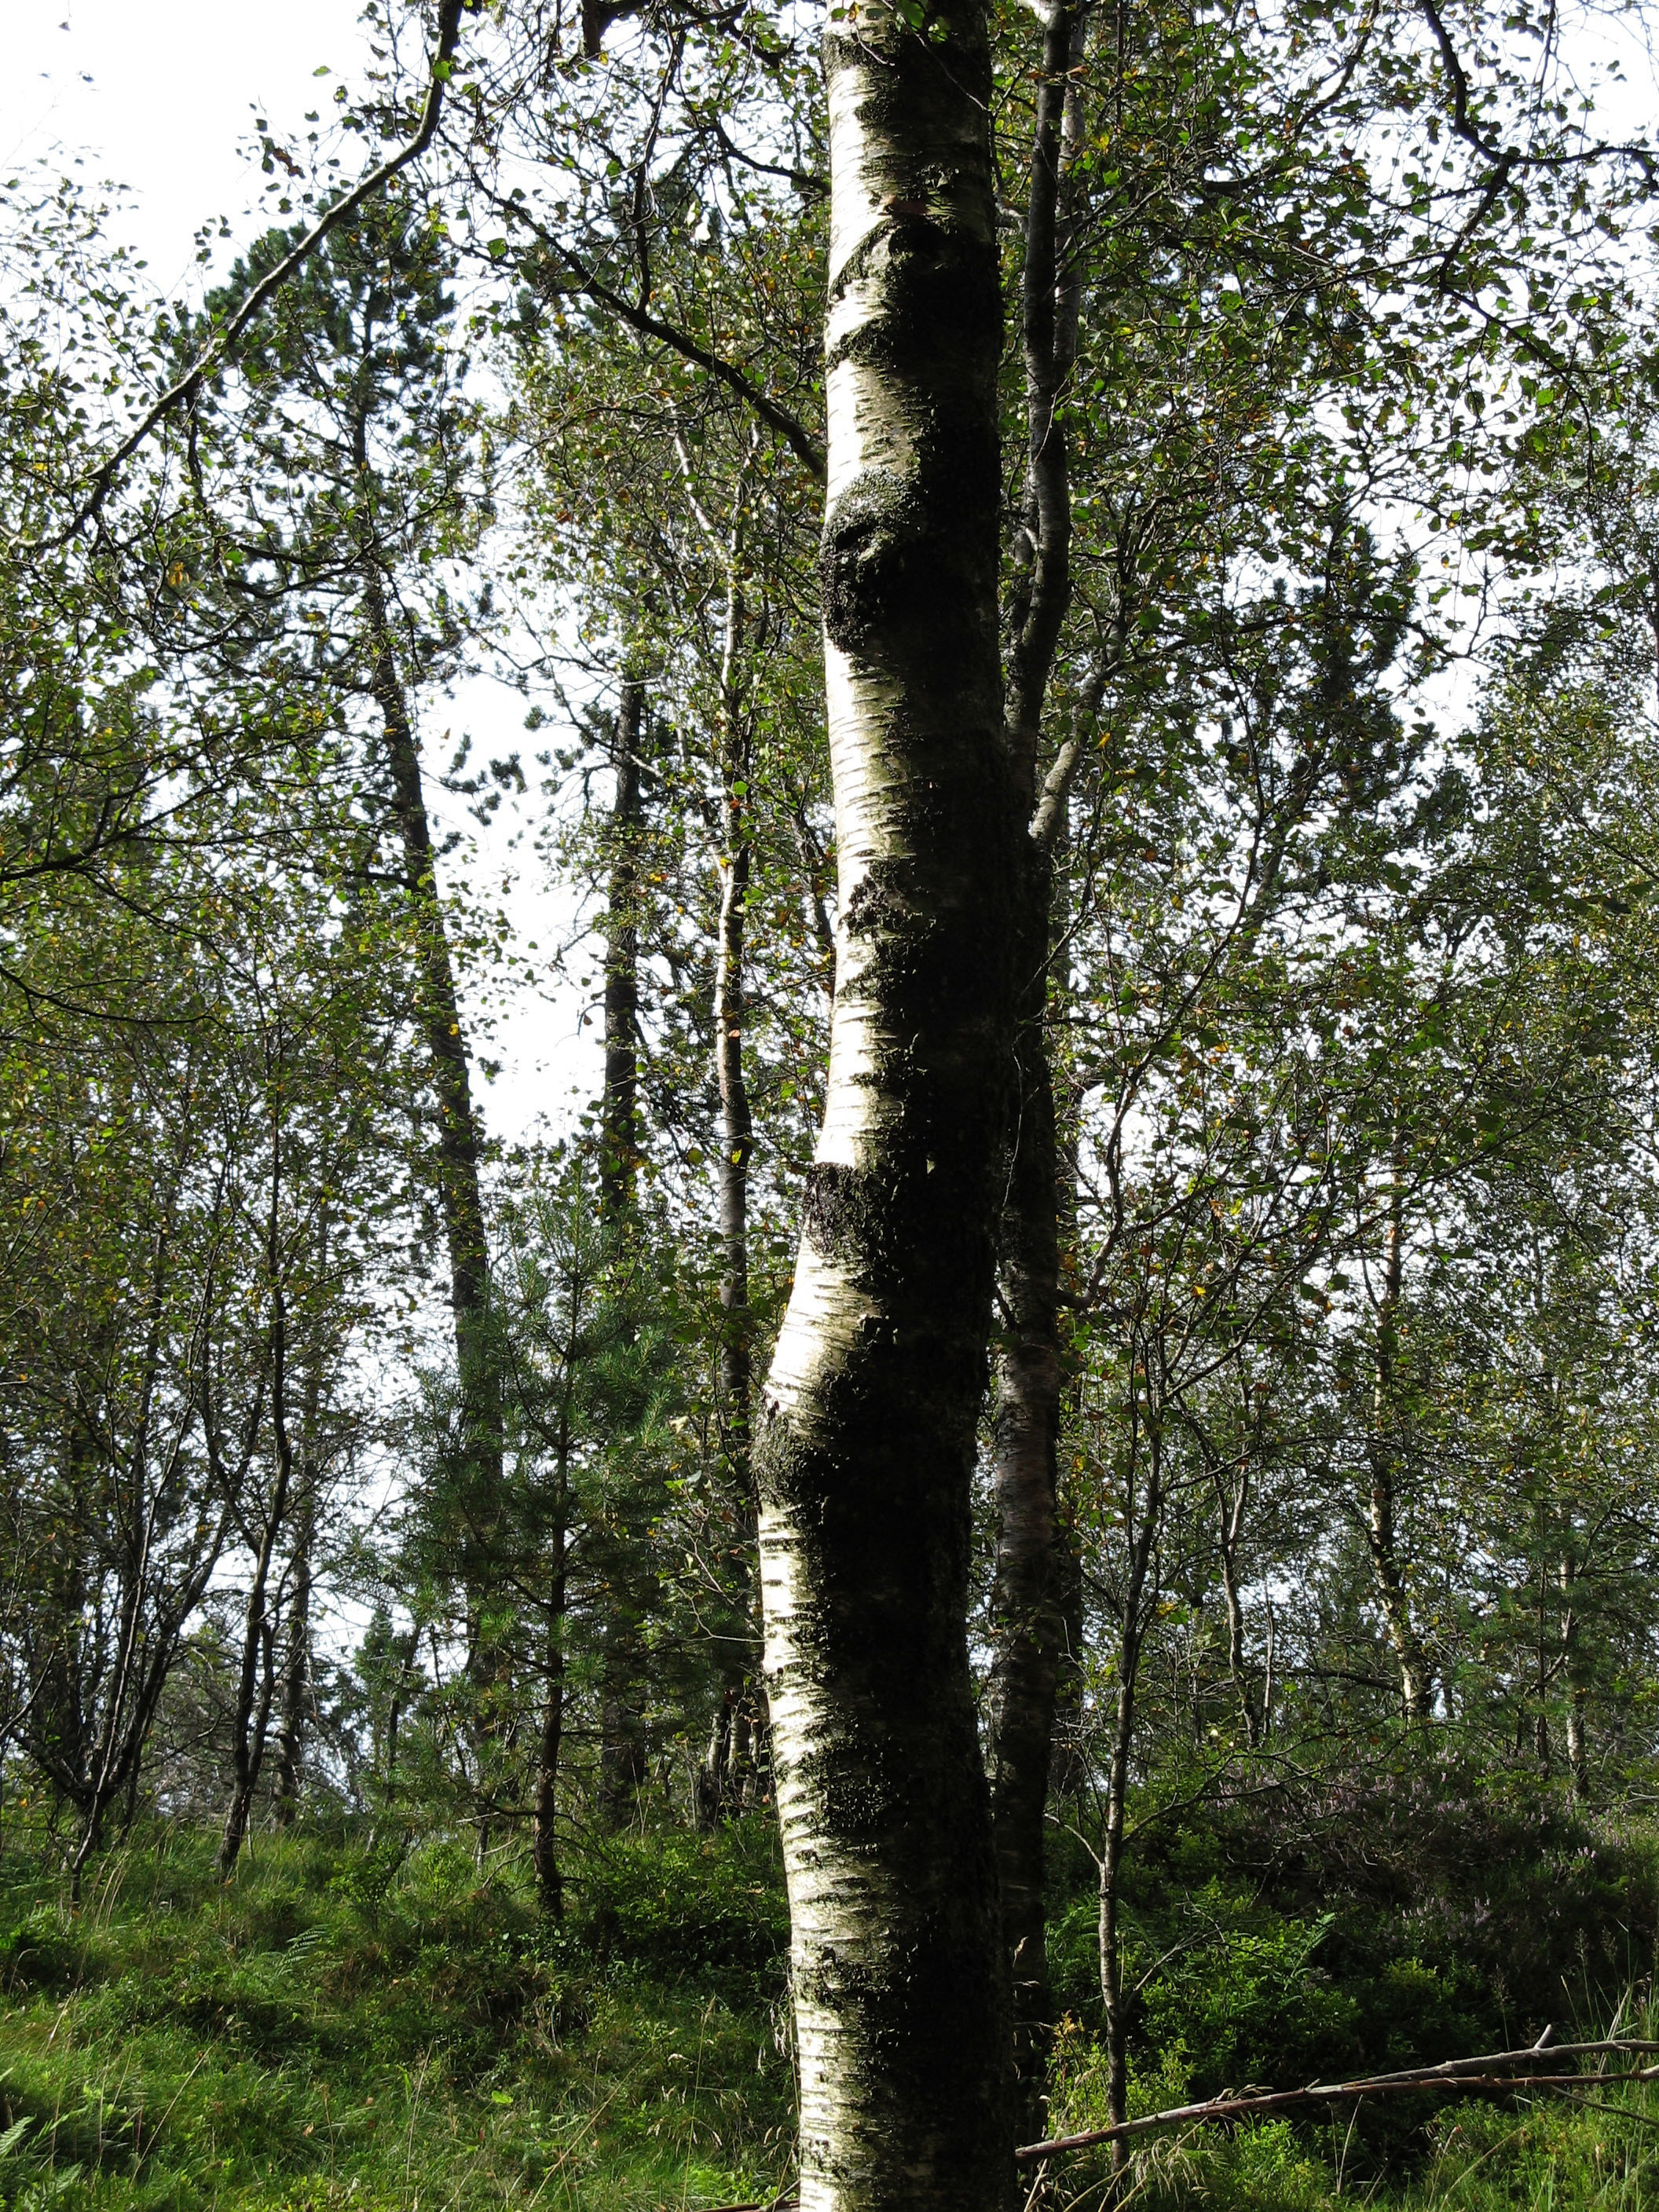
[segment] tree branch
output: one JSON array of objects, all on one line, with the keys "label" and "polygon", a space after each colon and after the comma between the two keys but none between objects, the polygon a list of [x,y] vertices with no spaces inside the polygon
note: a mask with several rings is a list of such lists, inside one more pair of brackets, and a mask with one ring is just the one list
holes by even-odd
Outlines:
[{"label": "tree branch", "polygon": [[[1552,2031],[1547,2027],[1534,2045],[1339,2083],[1311,2084],[1298,2089],[1220,2097],[1018,2148],[1015,2158],[1026,2163],[1064,2152],[1121,2140],[1167,2126],[1249,2117],[1304,2105],[1357,2102],[1374,2095],[1448,2088],[1461,2094],[1528,2087],[1543,2088],[1571,2094],[1589,2086],[1622,2082],[1641,2083],[1659,2079],[1659,2065],[1620,2074],[1587,2075],[1574,2072],[1506,2074],[1490,2070],[1535,2060],[1548,2044]],[[1611,2053],[1642,2054],[1659,2051],[1659,2044],[1628,2039],[1560,2045],[1549,2055],[1564,2058]]]},{"label": "tree branch", "polygon": [[332,233],[427,149],[436,132],[466,0],[440,0],[437,44],[420,123],[415,135],[398,151],[368,172],[351,190],[326,210],[288,253],[252,288],[240,306],[198,356],[188,369],[158,398],[137,424],[92,477],[87,498],[76,514],[70,529],[77,530],[100,512],[112,487],[117,472],[173,410],[195,398],[210,375],[228,359],[233,346],[272,296]]},{"label": "tree branch", "polygon": [[817,482],[826,479],[824,453],[798,416],[769,395],[740,368],[703,347],[684,331],[631,302],[600,281],[569,248],[557,243],[538,225],[533,225],[540,237],[553,248],[571,276],[572,288],[598,302],[632,329],[665,345],[727,386],[759,418],[781,436]]}]

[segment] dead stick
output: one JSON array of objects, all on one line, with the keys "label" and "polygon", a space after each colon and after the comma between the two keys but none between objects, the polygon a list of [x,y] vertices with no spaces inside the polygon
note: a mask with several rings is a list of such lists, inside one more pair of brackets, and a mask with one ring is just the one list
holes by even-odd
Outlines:
[{"label": "dead stick", "polygon": [[[1018,2148],[1014,2155],[1022,2162],[1128,2137],[1164,2126],[1231,2118],[1310,2104],[1357,2101],[1373,2095],[1445,2087],[1464,2093],[1522,2087],[1570,2090],[1592,2080],[1599,2083],[1641,2082],[1659,2079],[1659,2066],[1623,2074],[1588,2077],[1579,2074],[1493,2074],[1479,2070],[1502,2064],[1521,2064],[1538,2056],[1540,2044],[1524,2049],[1444,2063],[1439,2066],[1330,2084],[1313,2084],[1297,2089],[1216,2099]],[[1551,2057],[1577,2057],[1609,2052],[1639,2053],[1659,2050],[1655,2043],[1621,2040],[1559,2046]]]}]

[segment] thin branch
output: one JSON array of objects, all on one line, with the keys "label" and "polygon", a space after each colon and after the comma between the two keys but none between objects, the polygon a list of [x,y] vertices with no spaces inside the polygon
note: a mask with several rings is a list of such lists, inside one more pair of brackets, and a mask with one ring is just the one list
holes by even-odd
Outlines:
[{"label": "thin branch", "polygon": [[726,385],[768,426],[781,436],[817,482],[826,479],[824,452],[797,415],[775,399],[734,363],[715,354],[674,325],[638,306],[603,283],[577,254],[517,205],[495,197],[494,203],[503,214],[525,224],[562,262],[569,276],[569,288],[603,306],[629,328],[666,346]]},{"label": "thin branch", "polygon": [[635,306],[600,282],[567,251],[565,258],[578,288],[635,330],[666,345],[727,386],[767,424],[780,434],[815,479],[822,483],[827,475],[824,453],[797,416],[772,398],[739,368],[708,349],[676,325]]},{"label": "thin branch", "polygon": [[91,478],[88,497],[75,516],[70,530],[78,529],[99,513],[112,489],[117,472],[173,410],[193,400],[210,376],[225,362],[237,340],[277,290],[304,264],[319,246],[372,197],[427,149],[436,132],[466,0],[441,0],[437,42],[420,124],[412,139],[372,170],[318,219],[291,250],[252,288],[241,303],[184,373],[156,401]]},{"label": "thin branch", "polygon": [[[1463,2094],[1532,2087],[1573,2095],[1589,2087],[1622,2082],[1640,2083],[1659,2080],[1659,2065],[1621,2074],[1587,2075],[1575,2072],[1507,2074],[1490,2070],[1536,2060],[1552,2033],[1547,2027],[1534,2045],[1344,2082],[1312,2084],[1291,2090],[1224,2096],[1018,2148],[1015,2158],[1028,2162],[1060,2153],[1126,2139],[1164,2127],[1249,2117],[1303,2106],[1356,2102],[1374,2095],[1441,2089]],[[1615,2052],[1636,2054],[1659,2052],[1659,2043],[1619,2039],[1557,2046],[1550,2057],[1565,2058]]]}]

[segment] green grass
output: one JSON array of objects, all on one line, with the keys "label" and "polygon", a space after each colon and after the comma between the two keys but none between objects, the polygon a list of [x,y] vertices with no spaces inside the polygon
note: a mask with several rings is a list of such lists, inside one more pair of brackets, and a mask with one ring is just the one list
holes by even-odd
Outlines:
[{"label": "green grass", "polygon": [[[562,1928],[540,1918],[523,1863],[506,1856],[482,1875],[460,1841],[376,1848],[312,1836],[258,1839],[229,1887],[214,1880],[212,1837],[176,1830],[113,1854],[98,1867],[76,1912],[38,1838],[0,1837],[0,2208],[130,2208],[169,2212],[440,2212],[487,2206],[580,2212],[685,2212],[774,2196],[790,2178],[793,2085],[783,2027],[781,1960],[786,1929],[775,1838],[763,1815],[708,1840],[676,1832],[588,1844],[574,1864],[570,1909]],[[1157,2212],[1333,2212],[1356,2201],[1399,2212],[1629,2212],[1659,2204],[1659,2095],[1608,2085],[1609,2112],[1539,2101],[1396,2105],[1387,2119],[1193,2130],[1139,2143],[1120,2203]],[[1103,2097],[1097,2051],[1074,2023],[1059,2052],[1055,2125],[1093,2124]],[[1084,2154],[1057,2164],[1049,2205],[1084,2212],[1110,2205],[1109,2169]],[[1194,2073],[1180,2039],[1135,2075],[1137,2110],[1182,2101]],[[1193,2014],[1206,2023],[1232,1986],[1218,1966],[1218,1996]]]},{"label": "green grass", "polygon": [[520,1866],[479,1876],[468,1850],[453,1842],[378,1854],[308,1838],[258,1842],[228,1888],[213,1880],[211,1838],[179,1834],[114,1855],[95,1875],[79,1913],[69,1911],[58,1880],[13,1842],[0,1870],[0,2205],[288,2211],[434,2212],[471,2206],[692,2209],[773,2194],[788,2171],[792,2080],[778,2034],[780,1899],[770,1840],[760,1822],[707,1843],[689,1837],[613,1845],[590,1854],[564,1930],[541,1922]]}]

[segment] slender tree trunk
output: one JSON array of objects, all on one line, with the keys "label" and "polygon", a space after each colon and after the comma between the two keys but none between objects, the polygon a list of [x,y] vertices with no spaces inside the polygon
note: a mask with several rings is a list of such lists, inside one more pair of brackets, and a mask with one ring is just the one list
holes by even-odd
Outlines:
[{"label": "slender tree trunk", "polygon": [[997,1364],[994,1466],[998,1519],[991,1612],[994,1654],[987,1698],[987,1738],[1004,1929],[1012,1977],[1022,2136],[1041,2132],[1040,2100],[1046,2078],[1051,2007],[1046,1949],[1045,1825],[1062,1629],[1056,1571],[1056,1463],[1061,1388],[1054,1102],[1040,1019],[1022,1028],[1019,1123],[1009,1189],[1004,1201],[1000,1276],[1004,1324]]},{"label": "slender tree trunk", "polygon": [[704,1759],[696,1775],[694,1785],[695,1812],[697,1827],[703,1832],[712,1832],[717,1826],[729,1793],[733,1719],[738,1695],[729,1684],[721,1692]]},{"label": "slender tree trunk", "polygon": [[[642,753],[647,711],[643,683],[635,675],[623,674],[618,702],[605,963],[605,1069],[601,1103],[600,1218],[615,1233],[629,1223],[636,1206],[639,1160],[638,1092],[638,931],[641,836],[643,824]],[[614,1596],[601,1644],[599,1814],[607,1826],[617,1826],[628,1818],[647,1771],[642,1650],[632,1607],[624,1593]]]},{"label": "slender tree trunk", "polygon": [[1012,1032],[1010,951],[1018,815],[1001,732],[996,599],[998,295],[986,20],[975,0],[946,0],[921,36],[894,9],[864,0],[825,40],[833,189],[827,342],[830,452],[823,563],[827,694],[837,820],[838,961],[824,1121],[810,1176],[794,1284],[765,1391],[756,1456],[774,1771],[792,1913],[792,1978],[800,2072],[800,2212],[1000,2212],[1012,2201],[1012,2043],[988,1792],[980,1754],[966,1636],[970,1480],[982,1391]]},{"label": "slender tree trunk", "polygon": [[1401,1170],[1396,1162],[1390,1194],[1382,1291],[1377,1311],[1377,1334],[1373,1376],[1373,1419],[1367,1449],[1370,1479],[1365,1527],[1376,1589],[1400,1675],[1403,1716],[1409,1727],[1425,1726],[1430,1717],[1430,1682],[1426,1659],[1413,1622],[1397,1543],[1395,1435],[1398,1319],[1403,1279],[1403,1195]]},{"label": "slender tree trunk", "polygon": [[726,600],[721,662],[719,746],[724,833],[719,862],[720,894],[714,998],[714,1068],[720,1105],[718,1187],[721,1260],[718,1410],[721,1456],[738,1535],[732,1548],[740,1628],[724,1644],[727,1680],[721,1704],[734,1717],[726,1741],[727,1770],[704,1774],[700,1796],[714,1808],[741,1809],[753,1768],[744,1770],[732,1747],[750,1731],[748,1679],[753,1664],[757,1605],[754,1565],[755,1523],[751,1449],[752,1323],[750,1305],[748,1206],[753,1124],[744,1070],[746,1012],[745,938],[752,860],[750,815],[750,744],[742,694],[742,662],[746,614],[741,569],[741,480],[732,525],[724,553]]},{"label": "slender tree trunk", "polygon": [[287,1620],[281,1688],[275,1816],[280,1826],[291,1826],[298,1818],[304,1788],[307,1705],[311,1691],[311,1610],[317,1469],[314,1460],[303,1460],[293,1562],[293,1591]]},{"label": "slender tree trunk", "polygon": [[[1127,2118],[1128,2018],[1122,1989],[1119,1923],[1127,1806],[1142,1641],[1163,1511],[1161,1444],[1154,1429],[1145,1431],[1146,1487],[1138,1522],[1133,1516],[1133,1496],[1127,1522],[1128,1544],[1118,1626],[1117,1685],[1109,1764],[1106,1814],[1098,1869],[1098,1963],[1107,2045],[1109,2112],[1114,2125]],[[1114,2172],[1121,2172],[1127,2161],[1126,2147],[1120,2142],[1113,2147]]]},{"label": "slender tree trunk", "polygon": [[1582,1686],[1570,1682],[1566,1729],[1567,1753],[1573,1798],[1581,1804],[1589,1800],[1588,1752],[1586,1729],[1587,1698]]},{"label": "slender tree trunk", "polygon": [[744,611],[735,544],[728,569],[726,619],[721,674],[721,780],[726,830],[721,861],[714,994],[715,1069],[720,1110],[719,1209],[722,1256],[720,1393],[723,1453],[735,1495],[748,1519],[752,1485],[750,1455],[751,1373],[751,1328],[749,1305],[748,1188],[753,1127],[744,1066],[746,910],[751,870],[751,848],[748,828],[749,741],[737,692]]},{"label": "slender tree trunk", "polygon": [[414,725],[395,657],[389,614],[379,572],[371,562],[363,570],[364,600],[369,627],[371,690],[380,712],[395,824],[403,850],[405,888],[413,915],[421,988],[416,1014],[427,1048],[439,1112],[439,1183],[451,1273],[451,1304],[463,1389],[470,1394],[485,1474],[500,1474],[500,1429],[495,1378],[487,1345],[488,1255],[480,1172],[483,1143],[471,1082],[447,926],[438,893],[433,844]]},{"label": "slender tree trunk", "polygon": [[[1098,1868],[1097,1938],[1099,1973],[1106,2040],[1108,2110],[1111,2124],[1120,2124],[1127,2116],[1127,2022],[1122,1987],[1120,1908],[1129,1750],[1133,1737],[1134,1686],[1127,1675],[1119,1682],[1109,1763],[1106,1820]],[[1113,2171],[1121,2172],[1126,2161],[1121,2144],[1113,2144]],[[1129,1660],[1127,1643],[1122,1656]]]},{"label": "slender tree trunk", "polygon": [[287,1521],[295,1462],[288,1419],[288,1305],[279,1207],[281,1188],[281,1127],[273,1112],[271,1174],[265,1257],[270,1307],[269,1351],[275,1467],[271,1491],[262,1522],[246,1601],[243,1645],[232,1729],[233,1787],[216,1856],[220,1880],[228,1881],[245,1839],[265,1750],[275,1686],[274,1626],[270,1618],[271,1565]]},{"label": "slender tree trunk", "polygon": [[1051,1795],[1063,1803],[1076,1800],[1084,1790],[1087,1770],[1083,1747],[1085,1725],[1084,1652],[1085,1611],[1081,1553],[1076,1529],[1067,1527],[1062,1496],[1053,1571],[1054,1606],[1060,1629],[1050,1780]]},{"label": "slender tree trunk", "polygon": [[1041,2134],[1051,2011],[1046,1949],[1045,1823],[1062,1632],[1056,1571],[1057,1455],[1062,1383],[1059,1322],[1060,1160],[1048,1030],[1054,880],[1052,847],[1064,799],[1037,823],[1036,766],[1040,725],[1061,624],[1070,599],[1071,498],[1066,441],[1055,409],[1076,350],[1077,287],[1060,264],[1070,70],[1081,56],[1083,9],[1078,0],[1060,0],[1046,19],[1031,160],[1021,312],[1028,433],[1026,512],[1017,548],[1007,702],[1018,804],[1031,827],[1023,842],[1016,913],[1018,1116],[998,1243],[1004,1326],[998,1359],[995,1439],[997,1547],[992,1599],[994,1656],[988,1703],[988,1741],[1002,1910],[1012,1980],[1021,2134]]},{"label": "slender tree trunk", "polygon": [[1589,1796],[1588,1752],[1586,1732],[1587,1697],[1582,1659],[1582,1621],[1575,1601],[1578,1579],[1572,1558],[1564,1554],[1559,1563],[1559,1576],[1562,1607],[1559,1629],[1561,1666],[1566,1689],[1566,1752],[1572,1796],[1582,1804]]},{"label": "slender tree trunk", "polygon": [[[322,1345],[313,1337],[307,1365],[301,1410],[301,1440],[292,1566],[292,1590],[287,1619],[279,1703],[276,1816],[279,1826],[290,1826],[298,1817],[304,1782],[304,1745],[307,1701],[311,1689],[311,1607],[318,1492],[321,1474],[319,1426],[324,1357]],[[330,1224],[325,1208],[319,1221],[317,1266],[319,1277],[326,1278]]]},{"label": "slender tree trunk", "polygon": [[1260,1746],[1263,1728],[1245,1665],[1244,1613],[1238,1576],[1238,1551],[1250,1490],[1249,1462],[1247,1456],[1237,1468],[1236,1484],[1230,1492],[1221,1466],[1212,1466],[1212,1477],[1218,1509],[1218,1550],[1228,1627],[1228,1668],[1245,1726],[1247,1741],[1253,1749]]},{"label": "slender tree trunk", "polygon": [[[394,818],[404,852],[405,887],[414,923],[419,983],[416,1012],[427,1047],[439,1114],[439,1188],[450,1263],[450,1295],[459,1389],[459,1578],[467,1597],[467,1673],[477,1706],[472,1732],[478,1756],[477,1787],[488,1797],[492,1749],[499,1736],[507,1661],[488,1613],[495,1533],[500,1506],[504,1442],[500,1374],[491,1334],[486,1221],[481,1187],[482,1133],[472,1094],[448,935],[436,882],[435,864],[415,727],[398,669],[380,570],[372,556],[363,565],[364,605],[368,620],[371,689],[380,713]],[[489,1845],[488,1820],[477,1830],[481,1854]]]},{"label": "slender tree trunk", "polygon": [[567,1674],[565,1644],[568,1575],[569,1419],[568,1399],[560,1424],[546,1616],[543,1703],[538,1754],[532,1832],[532,1862],[544,1911],[555,1921],[562,1917],[563,1880],[558,1857],[556,1826],[557,1795],[562,1755]]},{"label": "slender tree trunk", "polygon": [[624,1220],[634,1210],[638,1167],[638,924],[640,842],[643,822],[641,754],[645,715],[645,687],[636,677],[624,675],[620,690],[617,721],[605,958],[604,1033],[605,1058],[599,1176],[601,1219],[612,1224]]}]

